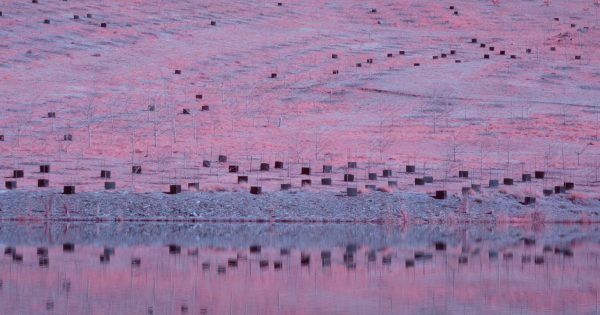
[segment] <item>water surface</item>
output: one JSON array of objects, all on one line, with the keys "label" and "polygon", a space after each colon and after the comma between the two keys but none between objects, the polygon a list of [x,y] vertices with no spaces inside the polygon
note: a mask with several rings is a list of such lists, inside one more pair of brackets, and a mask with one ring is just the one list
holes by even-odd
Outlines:
[{"label": "water surface", "polygon": [[0,240],[4,249],[0,262],[0,309],[2,314],[599,314],[600,245],[598,228],[594,226],[408,226],[357,225],[181,224],[45,223],[33,224],[3,223],[0,227]]}]

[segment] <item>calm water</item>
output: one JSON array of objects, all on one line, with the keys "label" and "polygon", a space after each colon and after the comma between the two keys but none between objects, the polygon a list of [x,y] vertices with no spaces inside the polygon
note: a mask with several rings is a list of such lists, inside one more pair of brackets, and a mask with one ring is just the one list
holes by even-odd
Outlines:
[{"label": "calm water", "polygon": [[594,226],[496,227],[443,227],[429,226],[403,227],[368,225],[249,225],[205,224],[197,225],[139,224],[32,224],[1,223],[0,230],[3,253],[0,259],[0,314],[599,314],[600,245],[598,228]]}]

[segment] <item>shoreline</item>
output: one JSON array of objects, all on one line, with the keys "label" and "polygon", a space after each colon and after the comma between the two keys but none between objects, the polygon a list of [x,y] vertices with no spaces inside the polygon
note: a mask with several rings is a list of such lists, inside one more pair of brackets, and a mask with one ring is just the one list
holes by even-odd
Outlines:
[{"label": "shoreline", "polygon": [[600,224],[600,220],[548,220],[536,221],[518,218],[503,220],[425,220],[417,222],[388,221],[383,219],[377,220],[330,220],[324,219],[320,220],[308,219],[276,219],[272,220],[260,219],[235,219],[231,218],[215,219],[171,219],[166,217],[146,218],[117,218],[95,217],[61,217],[43,218],[32,216],[22,216],[18,217],[0,217],[0,222],[35,223],[45,223],[49,222],[64,223],[159,223],[186,224],[203,223],[218,224],[277,224],[290,224],[288,225],[301,224],[334,225],[369,225],[392,226],[415,225],[429,225],[433,226],[446,224],[450,223],[456,225],[476,225],[523,226],[535,224],[574,225],[593,225]]},{"label": "shoreline", "polygon": [[36,221],[23,222],[11,221],[2,221],[0,225],[0,243],[9,246],[31,246],[52,245],[61,246],[66,243],[106,246],[151,245],[166,246],[170,244],[177,244],[187,248],[202,247],[218,249],[232,247],[245,248],[258,244],[264,247],[297,248],[322,248],[343,247],[350,243],[375,248],[408,247],[423,250],[431,249],[436,242],[443,241],[458,251],[465,245],[473,248],[480,247],[500,250],[504,248],[525,245],[531,248],[532,243],[536,243],[539,250],[547,246],[578,248],[578,244],[592,242],[600,245],[600,229],[598,224],[583,225],[551,224],[420,224],[394,225],[341,223],[337,224],[306,223],[302,224],[292,224],[278,223],[267,224],[245,223],[157,222],[150,224],[143,222]]}]

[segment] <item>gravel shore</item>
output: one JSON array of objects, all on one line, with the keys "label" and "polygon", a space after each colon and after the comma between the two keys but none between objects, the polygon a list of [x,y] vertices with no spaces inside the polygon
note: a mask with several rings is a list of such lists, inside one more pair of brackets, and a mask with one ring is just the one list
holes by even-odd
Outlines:
[{"label": "gravel shore", "polygon": [[130,221],[228,222],[333,222],[414,223],[441,223],[445,222],[476,223],[507,223],[530,222],[563,223],[583,223],[600,222],[600,201],[596,199],[578,199],[566,194],[542,198],[532,205],[523,205],[517,196],[496,191],[466,196],[451,195],[445,200],[437,200],[424,193],[400,192],[376,192],[362,193],[354,198],[330,192],[272,192],[255,195],[243,192],[208,192],[196,193],[188,192],[172,195],[162,193],[100,192],[86,192],[73,195],[64,195],[54,191],[39,192],[22,190],[22,191],[0,191],[0,220]]}]

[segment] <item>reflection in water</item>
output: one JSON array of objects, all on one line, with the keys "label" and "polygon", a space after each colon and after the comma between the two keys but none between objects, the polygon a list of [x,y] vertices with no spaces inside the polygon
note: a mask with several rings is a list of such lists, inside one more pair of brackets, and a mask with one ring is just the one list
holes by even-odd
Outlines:
[{"label": "reflection in water", "polygon": [[[455,230],[441,230],[426,237],[421,228],[403,230],[401,239],[384,240],[372,235],[390,227],[370,226],[370,236],[364,235],[365,242],[355,240],[334,245],[335,241],[318,241],[310,235],[310,241],[300,236],[296,239],[302,246],[295,246],[285,242],[279,243],[271,237],[269,242],[254,244],[247,231],[240,243],[212,240],[206,245],[207,236],[197,242],[162,244],[151,237],[145,241],[117,243],[96,238],[92,241],[80,234],[82,241],[61,243],[42,241],[37,244],[25,241],[18,245],[5,234],[3,244],[8,237],[13,244],[4,246],[0,262],[0,309],[2,314],[599,314],[598,301],[600,243],[581,236],[598,231],[569,227],[562,234],[563,239],[573,235],[576,239],[549,245],[548,236],[525,228],[493,230],[490,239],[470,236],[478,232],[462,228]],[[286,226],[286,232],[293,233],[294,227]],[[492,242],[503,237],[502,245]],[[353,230],[357,226],[338,227]],[[3,226],[3,230],[20,228]]]}]

